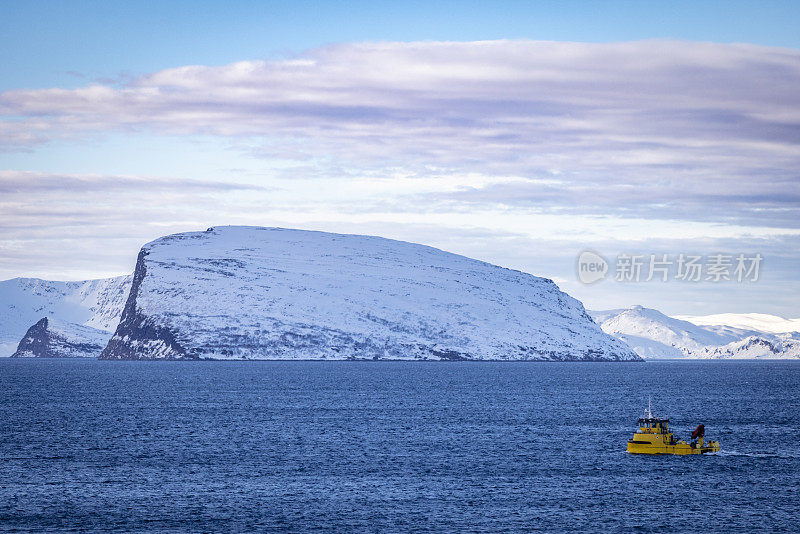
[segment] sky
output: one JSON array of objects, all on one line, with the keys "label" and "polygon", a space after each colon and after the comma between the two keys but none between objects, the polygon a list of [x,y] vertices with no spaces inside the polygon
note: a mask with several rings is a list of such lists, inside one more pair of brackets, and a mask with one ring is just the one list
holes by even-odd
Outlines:
[{"label": "sky", "polygon": [[[162,235],[226,224],[277,226],[377,235],[422,243],[550,278],[592,310],[644,305],[672,314],[767,313],[800,318],[800,31],[800,3],[794,2],[254,2],[24,2],[0,0],[0,279],[29,276],[53,279],[84,279],[131,273],[139,246]],[[578,256],[588,249],[607,259],[607,279],[588,285],[578,279]],[[678,259],[698,256],[705,269],[699,282],[680,278]],[[620,280],[628,256],[643,261],[641,279]],[[758,266],[758,272],[736,281],[737,256]],[[731,279],[715,281],[709,269],[719,254]],[[666,281],[647,272],[655,257],[669,265]]]}]

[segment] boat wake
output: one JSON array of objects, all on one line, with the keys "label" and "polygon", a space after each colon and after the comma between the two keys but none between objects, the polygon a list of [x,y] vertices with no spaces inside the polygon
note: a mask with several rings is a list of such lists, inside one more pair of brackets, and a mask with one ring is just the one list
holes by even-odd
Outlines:
[{"label": "boat wake", "polygon": [[730,456],[739,457],[762,458],[768,458],[791,459],[800,457],[798,454],[790,454],[774,452],[762,453],[748,453],[729,450],[722,450],[714,454],[717,456]]}]

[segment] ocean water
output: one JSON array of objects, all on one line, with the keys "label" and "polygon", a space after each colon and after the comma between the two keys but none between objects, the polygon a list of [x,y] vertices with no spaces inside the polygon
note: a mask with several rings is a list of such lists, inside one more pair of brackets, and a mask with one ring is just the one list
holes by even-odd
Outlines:
[{"label": "ocean water", "polygon": [[[0,360],[0,531],[87,530],[233,531],[508,532],[537,530],[630,531],[800,531],[800,362],[497,363],[483,362],[107,362],[91,360],[4,360]],[[657,413],[671,417],[673,429],[685,438],[698,423],[705,423],[707,437],[722,441],[720,454],[689,457],[634,456],[623,452],[650,393]]]}]

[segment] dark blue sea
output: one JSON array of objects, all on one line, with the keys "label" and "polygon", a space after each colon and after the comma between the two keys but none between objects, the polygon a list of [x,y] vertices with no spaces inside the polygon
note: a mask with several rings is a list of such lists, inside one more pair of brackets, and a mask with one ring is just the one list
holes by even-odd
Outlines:
[{"label": "dark blue sea", "polygon": [[[0,531],[102,530],[215,531],[515,532],[520,531],[800,531],[800,362],[497,363],[453,362],[120,362],[87,360],[0,360]],[[687,457],[634,456],[623,452],[650,393],[657,413],[671,417],[673,428],[685,439],[698,423],[705,423],[707,437],[721,440],[722,451],[714,455]]]}]

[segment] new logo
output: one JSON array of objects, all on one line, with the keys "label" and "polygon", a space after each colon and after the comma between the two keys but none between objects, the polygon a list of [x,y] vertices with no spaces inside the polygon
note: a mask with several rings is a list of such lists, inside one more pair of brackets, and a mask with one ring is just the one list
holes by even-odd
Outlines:
[{"label": "new logo", "polygon": [[605,278],[609,268],[607,260],[597,253],[590,251],[584,251],[578,256],[577,269],[578,279],[585,284],[592,284]]}]

